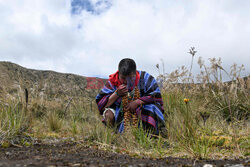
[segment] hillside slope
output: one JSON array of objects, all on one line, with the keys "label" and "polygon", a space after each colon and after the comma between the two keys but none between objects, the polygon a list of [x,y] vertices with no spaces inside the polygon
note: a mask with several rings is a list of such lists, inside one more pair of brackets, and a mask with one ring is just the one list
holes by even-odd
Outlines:
[{"label": "hillside slope", "polygon": [[[52,71],[44,71],[38,70],[28,69],[16,64],[9,62],[0,62],[0,97],[4,98],[23,94],[26,88],[29,93],[29,97],[37,98],[45,98],[49,99],[51,98],[70,97],[93,96],[94,98],[95,92],[99,92],[98,88],[102,87],[106,80],[104,79],[89,77],[85,77],[73,74],[61,73],[56,72]],[[92,87],[89,86],[91,83]],[[95,86],[98,85],[98,87]]]}]

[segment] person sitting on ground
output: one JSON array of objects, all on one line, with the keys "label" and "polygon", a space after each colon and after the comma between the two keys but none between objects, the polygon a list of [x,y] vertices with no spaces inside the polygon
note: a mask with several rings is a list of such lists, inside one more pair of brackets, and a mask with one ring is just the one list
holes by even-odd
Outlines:
[{"label": "person sitting on ground", "polygon": [[[143,129],[152,131],[152,133],[158,135],[161,129],[165,127],[164,112],[163,103],[160,90],[156,81],[153,76],[148,73],[144,71],[136,70],[136,64],[134,60],[127,58],[120,60],[118,67],[118,71],[115,73],[110,75],[108,80],[100,92],[96,97],[96,101],[100,114],[104,116],[102,122],[109,126],[116,128],[118,132],[122,133],[124,130],[124,116],[121,105],[123,97],[129,93],[127,92],[132,92],[137,87],[140,93],[140,97],[137,99],[132,101],[125,106],[129,110],[135,112],[137,116],[142,124]],[[137,125],[140,126],[140,123]]]}]

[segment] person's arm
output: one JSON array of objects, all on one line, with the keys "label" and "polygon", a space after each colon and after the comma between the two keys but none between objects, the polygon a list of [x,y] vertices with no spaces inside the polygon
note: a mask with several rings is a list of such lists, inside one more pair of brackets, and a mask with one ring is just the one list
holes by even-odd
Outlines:
[{"label": "person's arm", "polygon": [[120,97],[124,96],[128,91],[127,87],[125,87],[127,86],[123,84],[121,85],[117,88],[117,89],[109,98],[107,103],[104,108],[109,107]]},{"label": "person's arm", "polygon": [[104,108],[110,107],[119,97],[117,93],[115,91],[109,98],[107,103]]}]

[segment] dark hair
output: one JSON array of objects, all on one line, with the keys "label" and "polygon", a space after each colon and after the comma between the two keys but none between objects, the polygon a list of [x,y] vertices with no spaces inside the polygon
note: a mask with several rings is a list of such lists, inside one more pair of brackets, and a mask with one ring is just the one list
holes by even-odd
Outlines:
[{"label": "dark hair", "polygon": [[123,58],[125,59],[122,59],[119,63],[118,69],[120,74],[123,74],[121,75],[127,76],[131,74],[132,73],[136,73],[136,64],[134,60],[127,58]]}]

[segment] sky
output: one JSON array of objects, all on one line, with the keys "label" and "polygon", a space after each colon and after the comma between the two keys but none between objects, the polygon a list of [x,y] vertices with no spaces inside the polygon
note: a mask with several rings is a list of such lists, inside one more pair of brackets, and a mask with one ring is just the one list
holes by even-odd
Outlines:
[{"label": "sky", "polygon": [[156,77],[158,73],[156,64],[164,62],[165,72],[169,73],[183,65],[190,67],[191,60],[191,56],[188,52],[190,47],[195,47],[197,53],[194,58],[194,63],[193,72],[199,72],[199,66],[197,65],[198,57],[202,57],[204,61],[208,64],[209,58],[221,58],[223,67],[228,71],[233,63],[244,64],[245,68],[243,75],[250,75],[250,0],[152,0],[31,0],[0,0],[0,61],[10,61],[31,69],[47,70],[51,70],[59,72],[76,74],[84,76],[108,78],[109,74],[116,72],[120,60],[124,58],[130,58],[134,59],[137,65],[137,69],[146,71]]}]

